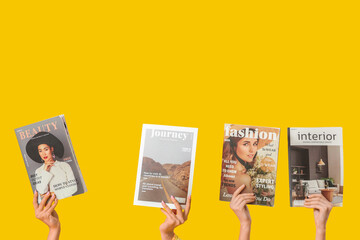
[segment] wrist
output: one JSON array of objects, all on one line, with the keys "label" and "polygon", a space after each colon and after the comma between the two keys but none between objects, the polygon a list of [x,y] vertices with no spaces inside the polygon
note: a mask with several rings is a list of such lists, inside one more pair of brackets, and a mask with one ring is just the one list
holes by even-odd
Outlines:
[{"label": "wrist", "polygon": [[326,226],[316,226],[316,232],[317,232],[321,233],[326,232]]},{"label": "wrist", "polygon": [[251,227],[251,222],[241,222],[240,224],[240,228],[245,230],[246,229],[250,229]]},{"label": "wrist", "polygon": [[49,226],[49,231],[54,231],[52,232],[59,231],[60,231],[61,226],[60,223],[59,221],[59,223],[55,224],[57,225]]},{"label": "wrist", "polygon": [[251,220],[247,220],[245,221],[240,221],[241,228],[242,228],[245,227],[243,228],[247,227],[251,227]]},{"label": "wrist", "polygon": [[164,240],[172,240],[174,236],[175,235],[173,231],[168,232],[162,231],[160,231],[161,235],[161,239]]},{"label": "wrist", "polygon": [[59,240],[60,230],[60,222],[57,226],[49,227],[49,234],[47,239],[50,240]]},{"label": "wrist", "polygon": [[241,222],[240,231],[239,240],[248,240],[250,239],[251,225],[251,221],[249,222]]},{"label": "wrist", "polygon": [[325,240],[326,238],[326,229],[324,228],[316,228],[316,238],[314,239],[319,240]]},{"label": "wrist", "polygon": [[326,231],[326,224],[316,224],[316,231]]}]

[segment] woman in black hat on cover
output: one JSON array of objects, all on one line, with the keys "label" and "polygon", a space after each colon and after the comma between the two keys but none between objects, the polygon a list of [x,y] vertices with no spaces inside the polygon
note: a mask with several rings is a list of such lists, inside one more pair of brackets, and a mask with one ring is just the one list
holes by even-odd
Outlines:
[{"label": "woman in black hat on cover", "polygon": [[43,164],[40,167],[36,169],[35,173],[36,185],[36,189],[39,194],[39,203],[43,195],[49,192],[54,193],[57,199],[60,199],[72,196],[77,190],[77,184],[72,170],[69,164],[58,160],[58,158],[62,158],[64,153],[64,147],[61,141],[51,133],[47,132],[39,132],[30,139],[26,146],[26,151],[29,157],[36,162]]}]

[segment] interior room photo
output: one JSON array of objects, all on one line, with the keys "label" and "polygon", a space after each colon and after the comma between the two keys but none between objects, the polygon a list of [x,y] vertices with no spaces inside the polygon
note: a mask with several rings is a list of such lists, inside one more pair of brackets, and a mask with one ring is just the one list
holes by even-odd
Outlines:
[{"label": "interior room photo", "polygon": [[291,146],[290,153],[290,157],[291,161],[290,166],[291,196],[292,206],[303,206],[305,197],[312,194],[322,194],[336,206],[342,206],[343,198],[343,187],[341,153],[340,146]]}]

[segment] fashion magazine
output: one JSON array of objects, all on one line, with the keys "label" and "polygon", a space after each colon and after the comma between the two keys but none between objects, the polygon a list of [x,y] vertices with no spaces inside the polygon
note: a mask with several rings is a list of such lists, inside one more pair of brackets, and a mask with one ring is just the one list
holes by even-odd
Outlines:
[{"label": "fashion magazine", "polygon": [[324,128],[288,128],[289,171],[290,205],[294,207],[304,206],[304,201],[306,197],[312,194],[321,194],[335,206],[342,206],[343,202],[343,152],[342,127],[326,127]]},{"label": "fashion magazine", "polygon": [[168,126],[143,124],[137,175],[134,201],[134,205],[157,207],[161,207],[161,201],[167,203],[170,208],[176,209],[170,197],[172,196],[184,207],[187,200],[187,196],[191,194],[195,157],[197,137],[198,128],[192,128]]},{"label": "fashion magazine", "polygon": [[64,116],[62,115],[45,120],[16,129],[15,131],[20,148],[33,192],[37,190],[39,197],[38,201],[40,202],[43,196],[48,192],[54,193],[58,199],[62,199],[86,192],[87,190],[75,155],[66,124]]},{"label": "fashion magazine", "polygon": [[280,129],[276,128],[243,125],[225,124],[224,135],[222,161],[220,196],[220,201],[231,201],[233,194],[240,186],[244,184],[246,188],[241,193],[254,193],[256,197],[255,202],[251,203],[255,205],[274,206],[277,166],[279,145]]}]

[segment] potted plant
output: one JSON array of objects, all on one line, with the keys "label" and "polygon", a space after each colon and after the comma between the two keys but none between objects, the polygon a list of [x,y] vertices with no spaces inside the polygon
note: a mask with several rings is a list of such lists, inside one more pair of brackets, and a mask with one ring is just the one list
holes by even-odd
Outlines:
[{"label": "potted plant", "polygon": [[328,187],[334,187],[335,186],[334,183],[334,179],[332,178],[323,178],[320,180],[324,180],[326,185],[328,185]]}]

